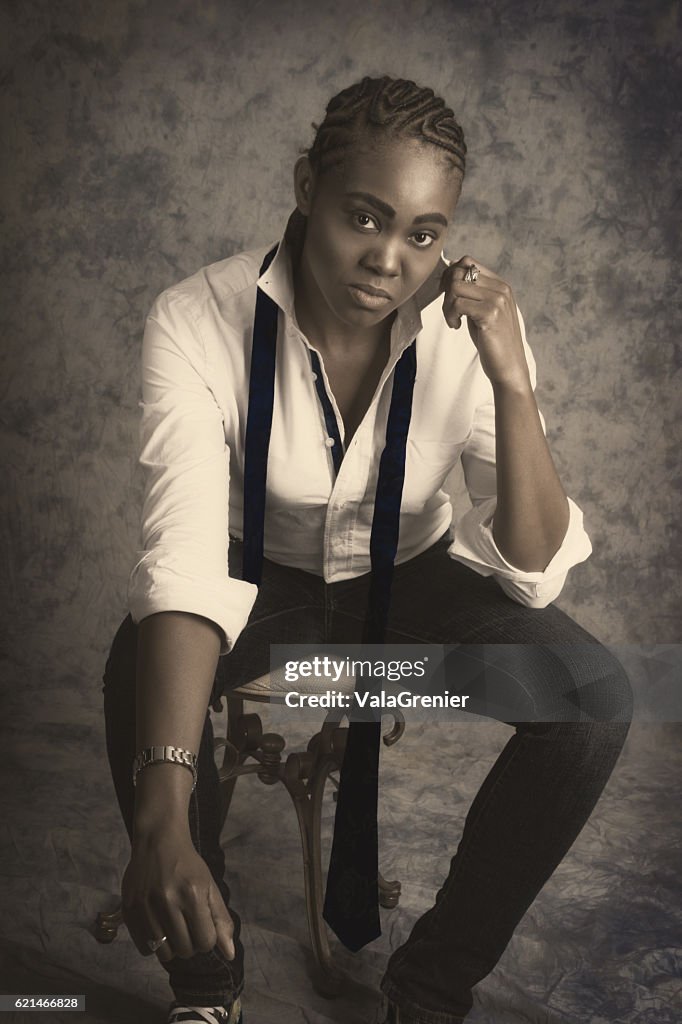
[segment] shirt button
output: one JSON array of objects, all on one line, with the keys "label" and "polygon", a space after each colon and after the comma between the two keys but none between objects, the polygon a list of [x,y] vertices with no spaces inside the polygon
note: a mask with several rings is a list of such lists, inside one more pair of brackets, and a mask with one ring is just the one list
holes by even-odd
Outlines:
[{"label": "shirt button", "polygon": [[313,372],[311,375],[312,379],[314,382],[317,381],[318,377],[317,373]]},{"label": "shirt button", "polygon": [[326,446],[330,448],[334,446],[335,442],[334,438],[330,437],[327,437],[325,441]]}]

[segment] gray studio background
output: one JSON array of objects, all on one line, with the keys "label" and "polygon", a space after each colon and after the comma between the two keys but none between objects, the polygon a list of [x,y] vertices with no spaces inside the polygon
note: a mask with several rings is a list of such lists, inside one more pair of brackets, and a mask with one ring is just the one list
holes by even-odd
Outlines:
[{"label": "gray studio background", "polygon": [[[23,941],[44,950],[50,943],[34,920],[41,902],[35,886],[46,866],[68,882],[74,861],[72,829],[88,833],[79,849],[102,892],[114,891],[125,850],[121,824],[112,812],[105,828],[96,815],[114,799],[102,752],[101,679],[106,651],[126,610],[126,584],[138,545],[141,481],[137,468],[139,359],[144,318],[157,293],[205,264],[278,238],[293,205],[292,166],[332,94],[368,73],[410,77],[444,95],[463,126],[469,151],[463,194],[445,252],[454,259],[469,252],[512,283],[538,365],[538,397],[565,489],[583,509],[595,553],[571,573],[558,604],[604,642],[615,644],[675,643],[679,634],[678,378],[674,291],[676,231],[672,215],[676,167],[672,99],[679,53],[678,6],[669,2],[518,3],[502,0],[476,4],[401,0],[237,3],[119,0],[57,4],[36,0],[2,4],[2,409],[5,670],[3,706],[23,812],[2,829],[4,848],[24,863],[7,884],[26,910]],[[75,777],[88,780],[90,799],[45,835],[58,772],[67,791]],[[55,889],[61,922],[84,916],[83,877]]]}]

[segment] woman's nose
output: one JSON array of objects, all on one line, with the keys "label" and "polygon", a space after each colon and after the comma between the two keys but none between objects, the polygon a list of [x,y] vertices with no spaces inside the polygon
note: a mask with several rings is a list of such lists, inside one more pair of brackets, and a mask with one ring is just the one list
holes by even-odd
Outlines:
[{"label": "woman's nose", "polygon": [[385,278],[389,278],[398,276],[400,268],[400,262],[397,247],[389,243],[375,247],[368,251],[361,262],[366,269],[370,270],[378,277]]}]

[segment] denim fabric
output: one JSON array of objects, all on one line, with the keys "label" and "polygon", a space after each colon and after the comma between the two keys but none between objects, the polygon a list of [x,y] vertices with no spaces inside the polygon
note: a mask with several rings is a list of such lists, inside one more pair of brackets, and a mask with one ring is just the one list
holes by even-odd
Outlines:
[{"label": "denim fabric", "polygon": [[[434,904],[415,924],[406,942],[392,953],[380,987],[417,1024],[458,1024],[473,1006],[472,988],[495,967],[526,911],[579,835],[612,773],[628,732],[632,713],[632,691],[623,667],[598,641],[555,606],[532,610],[509,599],[491,577],[483,577],[447,556],[447,534],[424,553],[395,568],[386,643],[475,644],[523,644],[523,661],[512,678],[542,717],[552,718],[558,705],[556,693],[570,688],[590,721],[508,722],[515,729],[481,786],[467,814],[462,835]],[[370,575],[330,584],[318,576],[265,560],[260,590],[248,622],[231,652],[219,659],[211,700],[240,684],[269,671],[269,643],[360,643]],[[239,938],[241,920],[231,905],[219,835],[218,777],[214,763],[211,722],[207,711],[199,758],[198,784],[189,807],[191,837],[209,867],[234,920],[236,959],[229,963],[218,950],[164,963],[176,999],[198,1005],[229,1004],[244,984],[244,950]],[[103,678],[107,747],[117,798],[130,836],[134,802],[130,771],[135,752],[135,673],[136,627],[127,615],[114,639]],[[241,542],[230,540],[230,572],[241,574]]]}]

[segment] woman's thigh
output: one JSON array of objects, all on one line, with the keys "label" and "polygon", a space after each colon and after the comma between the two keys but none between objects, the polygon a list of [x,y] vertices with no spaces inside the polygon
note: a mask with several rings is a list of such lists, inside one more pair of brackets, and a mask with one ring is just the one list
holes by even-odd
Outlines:
[{"label": "woman's thigh", "polygon": [[[448,556],[446,536],[417,558],[395,568],[386,643],[446,645],[445,682],[452,693],[460,683],[477,681],[478,692],[485,695],[485,701],[476,700],[476,712],[485,714],[484,705],[508,708],[508,716],[500,720],[575,721],[629,721],[632,713],[632,692],[626,673],[615,657],[591,634],[553,604],[541,609],[526,607],[506,596],[492,577],[484,577]],[[359,642],[368,591],[368,578],[342,584],[334,599],[334,638],[339,642]]]},{"label": "woman's thigh", "polygon": [[[410,641],[435,644],[474,643],[502,644],[555,642],[561,639],[599,643],[594,637],[553,604],[541,609],[529,608],[507,597],[492,576],[484,577],[447,555],[449,540],[446,535],[420,555],[394,568],[388,624],[388,631],[402,636],[406,643]],[[369,574],[333,585],[333,616],[346,618],[345,632],[349,638],[361,635],[369,589]]]}]

